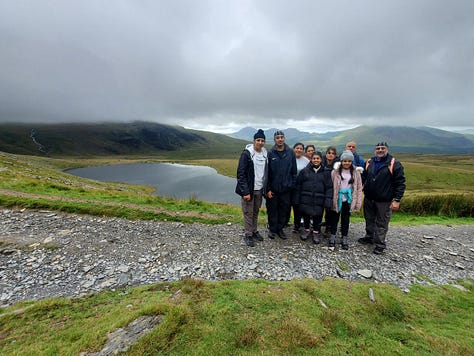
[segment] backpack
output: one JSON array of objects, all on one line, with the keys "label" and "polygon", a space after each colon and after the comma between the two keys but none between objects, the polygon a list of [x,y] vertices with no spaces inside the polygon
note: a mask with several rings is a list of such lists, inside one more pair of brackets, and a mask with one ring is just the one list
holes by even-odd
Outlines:
[{"label": "backpack", "polygon": [[[393,175],[393,169],[395,161],[395,158],[392,157],[390,164],[388,168],[391,174]],[[371,161],[371,159],[368,159],[366,163],[365,170],[367,170],[369,165]]]}]

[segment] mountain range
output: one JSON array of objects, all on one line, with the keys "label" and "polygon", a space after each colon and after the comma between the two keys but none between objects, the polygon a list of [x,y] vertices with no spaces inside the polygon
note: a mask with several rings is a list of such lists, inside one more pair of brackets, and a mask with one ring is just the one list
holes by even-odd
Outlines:
[{"label": "mountain range", "polygon": [[[391,151],[399,152],[420,153],[447,153],[451,154],[455,153],[464,154],[474,153],[474,135],[468,135],[427,127],[375,126],[358,126],[358,127],[346,130],[321,133],[312,133],[298,130],[294,128],[289,128],[281,131],[285,132],[286,141],[290,146],[297,142],[301,142],[305,144],[314,144],[318,150],[325,150],[328,146],[333,145],[339,150],[343,148],[348,141],[353,141],[357,142],[358,152],[372,153],[375,145],[379,142],[383,141],[388,143]],[[229,135],[229,136],[249,141],[251,141],[257,129],[250,127],[246,127],[236,132]],[[273,128],[265,130],[266,142],[269,144],[273,142],[273,134],[278,129]]]},{"label": "mountain range", "polygon": [[[130,123],[107,123],[35,124],[18,124],[10,123],[0,124],[0,151],[19,154],[57,156],[101,156],[124,155],[156,155],[162,152],[172,152],[182,158],[191,153],[193,157],[215,157],[217,152],[221,158],[233,158],[238,156],[247,143],[251,142],[256,129],[251,127],[246,127],[231,135],[226,135],[203,131],[186,129],[182,127],[138,121]],[[375,143],[386,140],[392,152],[467,154],[474,153],[474,135],[467,135],[426,127],[404,127],[382,126],[377,127],[361,126],[352,129],[323,133],[311,133],[292,128],[285,129],[286,142],[290,145],[300,141],[306,144],[314,144],[318,150],[325,150],[330,144],[341,150],[347,142],[353,140],[357,142],[359,153],[372,153]],[[273,134],[277,129],[270,129],[265,131],[267,139],[267,149],[273,144]]]}]

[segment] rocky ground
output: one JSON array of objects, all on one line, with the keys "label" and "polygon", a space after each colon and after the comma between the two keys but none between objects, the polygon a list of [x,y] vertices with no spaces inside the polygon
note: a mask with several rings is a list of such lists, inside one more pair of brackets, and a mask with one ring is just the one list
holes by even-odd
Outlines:
[{"label": "rocky ground", "polygon": [[286,280],[296,278],[310,278],[321,279],[326,276],[355,280],[366,279],[393,284],[408,292],[412,284],[455,284],[458,279],[474,278],[474,225],[450,226],[391,226],[388,235],[389,247],[383,256],[373,255],[371,247],[355,242],[365,233],[363,224],[351,224],[350,238],[351,246],[347,252],[338,248],[331,252],[326,246],[302,241],[288,229],[289,240],[266,238],[251,249],[244,244],[242,226],[229,224],[223,225],[188,224],[165,222],[133,221],[115,218],[102,218],[45,211],[16,210],[2,209],[0,213],[0,306],[7,306],[19,301],[58,296],[77,297],[88,293],[125,286],[150,284],[162,281],[173,281],[188,277],[210,280],[261,278],[271,280]]}]

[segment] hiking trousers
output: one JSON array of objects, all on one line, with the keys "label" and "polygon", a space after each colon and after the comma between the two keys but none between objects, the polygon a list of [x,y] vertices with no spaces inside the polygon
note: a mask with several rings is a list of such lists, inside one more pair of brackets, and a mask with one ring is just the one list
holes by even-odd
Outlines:
[{"label": "hiking trousers", "polygon": [[365,198],[364,199],[364,215],[366,223],[366,237],[373,240],[374,243],[377,248],[384,249],[386,248],[386,236],[392,212],[390,208],[392,202],[378,202]]},{"label": "hiking trousers", "polygon": [[266,203],[268,219],[269,230],[272,232],[277,233],[283,229],[288,222],[290,213],[291,206],[290,201],[291,195],[290,191],[285,193],[279,193],[275,194],[273,198],[269,199],[269,198],[266,199]]},{"label": "hiking trousers", "polygon": [[255,190],[252,199],[249,201],[245,201],[242,197],[241,202],[244,221],[244,228],[246,236],[251,236],[257,231],[258,223],[258,216],[260,208],[262,204],[263,195],[262,194],[262,190]]}]

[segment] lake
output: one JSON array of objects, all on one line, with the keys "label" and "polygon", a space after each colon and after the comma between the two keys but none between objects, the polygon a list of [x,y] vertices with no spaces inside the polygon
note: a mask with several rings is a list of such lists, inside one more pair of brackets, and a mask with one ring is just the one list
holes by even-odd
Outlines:
[{"label": "lake", "polygon": [[69,170],[66,172],[80,177],[112,182],[121,182],[155,186],[157,190],[155,194],[164,197],[170,197],[178,199],[188,199],[192,197],[203,201],[224,203],[236,205],[240,205],[240,198],[235,192],[236,179],[228,177],[218,174],[216,170],[210,167],[200,166],[196,166],[168,163],[133,163],[131,164],[123,164],[89,167],[80,168]]}]

